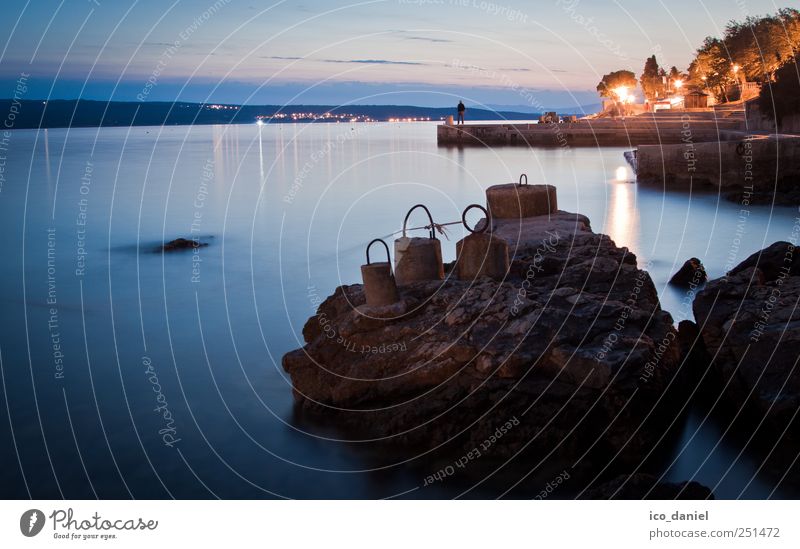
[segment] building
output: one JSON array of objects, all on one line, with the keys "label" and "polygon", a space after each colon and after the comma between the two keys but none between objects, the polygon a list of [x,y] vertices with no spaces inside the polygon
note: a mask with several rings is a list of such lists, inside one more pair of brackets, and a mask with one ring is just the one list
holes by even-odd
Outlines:
[{"label": "building", "polygon": [[708,101],[709,95],[698,90],[695,90],[688,93],[684,96],[684,108],[689,109],[704,109],[709,107]]}]

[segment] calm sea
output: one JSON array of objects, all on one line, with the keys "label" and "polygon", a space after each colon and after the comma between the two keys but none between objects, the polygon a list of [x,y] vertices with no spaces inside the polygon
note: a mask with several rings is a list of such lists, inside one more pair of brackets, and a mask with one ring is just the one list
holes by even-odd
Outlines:
[{"label": "calm sea", "polygon": [[[4,498],[94,498],[425,497],[454,497],[466,487],[445,482],[421,489],[424,478],[439,468],[422,458],[406,463],[367,443],[342,441],[342,435],[299,420],[293,414],[290,383],[279,365],[282,354],[301,345],[301,330],[317,299],[329,295],[337,285],[359,282],[365,242],[398,230],[409,206],[421,202],[429,206],[437,223],[459,220],[465,205],[483,202],[487,185],[515,181],[523,171],[531,181],[557,185],[560,208],[589,215],[594,231],[608,233],[618,245],[630,248],[655,279],[664,306],[677,319],[692,317],[682,292],[666,286],[668,278],[688,257],[701,257],[713,278],[770,242],[788,239],[797,209],[751,206],[746,210],[713,194],[693,194],[636,186],[620,149],[437,148],[433,122],[81,129],[11,132],[0,178],[0,215],[4,247],[0,270],[2,397],[0,416],[0,484]],[[782,497],[789,493],[759,471],[759,462],[711,415],[695,410],[677,422],[674,440],[662,457],[665,480],[695,479],[714,489],[718,497]],[[210,244],[196,253],[153,254],[159,241],[196,236]],[[453,226],[443,244],[445,261],[452,260],[463,229]],[[491,497],[506,490],[501,479],[469,495]]]}]

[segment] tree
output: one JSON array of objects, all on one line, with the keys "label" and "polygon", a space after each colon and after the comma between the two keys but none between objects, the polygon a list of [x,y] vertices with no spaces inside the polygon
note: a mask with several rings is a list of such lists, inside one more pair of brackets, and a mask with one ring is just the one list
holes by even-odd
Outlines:
[{"label": "tree", "polygon": [[660,68],[656,59],[655,54],[646,60],[642,74],[640,78],[640,83],[646,99],[650,101],[657,99],[664,95],[665,89],[663,78],[665,75],[664,71]]},{"label": "tree", "polygon": [[689,79],[693,85],[711,92],[720,100],[727,100],[727,90],[734,84],[741,80],[768,82],[774,80],[777,70],[800,53],[800,11],[792,8],[781,8],[776,14],[760,17],[748,17],[741,21],[730,21],[726,26],[723,38],[707,37],[697,52],[689,68]]},{"label": "tree", "polygon": [[781,34],[786,43],[788,48],[791,52],[791,57],[795,59],[800,50],[800,11],[792,8],[781,8],[777,14],[777,18],[785,32]]},{"label": "tree", "polygon": [[635,89],[637,82],[634,72],[625,70],[620,70],[609,73],[603,76],[601,81],[596,88],[601,97],[617,98],[615,90],[621,87],[625,87],[629,90]]},{"label": "tree", "polygon": [[756,81],[767,81],[773,78],[776,70],[795,56],[800,45],[800,12],[790,8],[783,8],[774,15],[762,17],[747,17],[743,22],[731,21],[726,27],[723,42],[731,61],[740,67],[740,71],[746,79]]},{"label": "tree", "polygon": [[776,17],[769,16],[760,18],[748,17],[742,22],[731,21],[727,26],[723,41],[728,54],[732,62],[739,66],[744,77],[750,80],[763,80],[772,78],[775,70],[791,56],[791,49],[782,37],[782,25]]},{"label": "tree", "polygon": [[679,80],[682,81],[686,80],[687,76],[674,66],[672,66],[669,72],[668,77],[671,81],[675,81]]},{"label": "tree", "polygon": [[727,101],[727,89],[734,82],[732,64],[726,54],[725,46],[719,38],[707,37],[704,41],[702,46],[697,51],[696,55],[689,68],[691,82],[696,86],[702,89],[706,89],[715,95],[717,101]]},{"label": "tree", "polygon": [[759,109],[765,117],[775,120],[778,128],[786,116],[800,114],[800,66],[796,59],[785,64],[776,71],[774,83],[767,83],[762,87],[759,98]]}]

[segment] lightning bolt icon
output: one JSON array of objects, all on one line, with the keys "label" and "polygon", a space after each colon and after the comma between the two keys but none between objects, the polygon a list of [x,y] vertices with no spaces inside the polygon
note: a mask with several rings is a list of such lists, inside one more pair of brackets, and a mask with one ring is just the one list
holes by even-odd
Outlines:
[{"label": "lightning bolt icon", "polygon": [[38,516],[37,512],[36,511],[32,511],[30,516],[29,529],[29,533],[30,533],[37,522]]}]

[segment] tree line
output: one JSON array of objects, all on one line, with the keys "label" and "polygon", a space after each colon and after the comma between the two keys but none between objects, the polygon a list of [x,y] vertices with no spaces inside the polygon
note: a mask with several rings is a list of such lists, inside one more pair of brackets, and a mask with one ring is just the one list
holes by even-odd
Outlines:
[{"label": "tree line", "polygon": [[699,47],[685,74],[673,66],[668,70],[660,67],[654,55],[647,59],[638,82],[633,71],[620,70],[604,75],[597,87],[600,96],[614,98],[618,96],[620,88],[633,89],[639,84],[647,100],[652,101],[666,96],[675,91],[676,83],[709,93],[722,102],[732,99],[730,92],[744,81],[777,84],[780,77],[793,78],[795,87],[800,76],[796,69],[796,56],[800,46],[800,11],[793,8],[784,8],[771,15],[757,17],[751,16],[741,21],[732,20],[726,26],[722,38],[708,36]]}]

